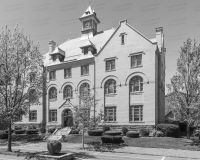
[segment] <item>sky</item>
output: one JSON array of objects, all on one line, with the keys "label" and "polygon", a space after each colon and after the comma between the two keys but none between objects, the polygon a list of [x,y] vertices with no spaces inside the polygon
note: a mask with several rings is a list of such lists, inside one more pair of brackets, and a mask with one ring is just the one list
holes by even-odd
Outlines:
[{"label": "sky", "polygon": [[[90,4],[95,11],[101,23],[98,26],[98,31],[110,29],[111,27],[117,28],[120,20],[126,19],[129,24],[144,35],[150,39],[155,37],[155,28],[159,27],[163,27],[166,52],[166,75],[165,80],[166,84],[170,84],[170,80],[176,71],[176,64],[179,54],[180,48],[186,40],[188,38],[194,39],[200,44],[200,0],[89,0],[14,0],[1,0],[0,11],[0,28],[7,26],[12,30],[18,23],[18,26],[23,27],[26,35],[30,35],[34,41],[40,43],[40,51],[44,54],[48,52],[48,40],[54,40],[59,45],[67,40],[81,36],[81,29],[82,25],[79,19]],[[167,87],[166,92],[167,94]]]}]

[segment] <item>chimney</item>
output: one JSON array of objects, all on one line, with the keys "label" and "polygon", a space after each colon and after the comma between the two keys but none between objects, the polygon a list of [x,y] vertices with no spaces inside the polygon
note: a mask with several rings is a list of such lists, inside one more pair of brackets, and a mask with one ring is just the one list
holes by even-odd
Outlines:
[{"label": "chimney", "polygon": [[157,27],[159,28],[155,28],[156,32],[156,39],[159,50],[159,52],[162,52],[163,42],[163,27]]},{"label": "chimney", "polygon": [[49,53],[51,53],[55,50],[56,44],[57,43],[52,40],[50,40],[49,43]]}]

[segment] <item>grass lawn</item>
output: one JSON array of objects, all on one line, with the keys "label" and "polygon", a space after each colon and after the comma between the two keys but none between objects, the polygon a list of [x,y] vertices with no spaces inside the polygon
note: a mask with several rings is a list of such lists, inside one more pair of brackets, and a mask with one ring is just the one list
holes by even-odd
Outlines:
[{"label": "grass lawn", "polygon": [[[162,137],[147,137],[133,138],[129,138],[124,136],[123,139],[125,145],[130,146],[137,147],[156,148],[176,149],[189,150],[193,150],[200,151],[200,142],[194,142],[190,140],[187,140],[185,137],[183,138]],[[80,135],[69,135],[71,136],[67,136],[65,140],[67,144],[68,143],[81,143],[82,141],[82,136]],[[85,141],[86,143],[93,142],[101,142],[101,137],[95,136],[85,136]]]}]

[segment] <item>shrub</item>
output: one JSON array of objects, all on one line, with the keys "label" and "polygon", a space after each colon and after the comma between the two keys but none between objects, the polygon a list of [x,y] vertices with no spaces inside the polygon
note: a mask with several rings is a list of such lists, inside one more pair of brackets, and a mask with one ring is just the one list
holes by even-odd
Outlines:
[{"label": "shrub", "polygon": [[110,130],[110,127],[106,125],[104,125],[103,128],[103,133],[105,133],[105,132]]},{"label": "shrub", "polygon": [[31,130],[26,130],[26,134],[38,134],[39,130],[37,129],[29,129]]},{"label": "shrub", "polygon": [[51,134],[57,129],[54,127],[52,128],[48,128],[48,133],[52,133]]},{"label": "shrub", "polygon": [[15,134],[25,134],[25,130],[21,130],[23,129],[19,130],[15,130]]},{"label": "shrub", "polygon": [[166,137],[179,137],[180,135],[180,129],[178,125],[174,124],[158,124],[156,127],[157,131],[162,131]]},{"label": "shrub", "polygon": [[150,132],[149,129],[143,128],[141,129],[140,130],[140,135],[143,137],[148,137]]},{"label": "shrub", "polygon": [[128,131],[126,134],[127,137],[132,138],[138,138],[139,136],[139,132],[135,131]]},{"label": "shrub", "polygon": [[89,130],[88,133],[89,136],[102,136],[103,132],[103,130]]},{"label": "shrub", "polygon": [[46,133],[46,128],[42,127],[40,129],[41,134],[42,133]]},{"label": "shrub", "polygon": [[21,135],[23,134],[19,134],[17,135],[12,135],[12,141],[24,141],[28,142],[37,141],[43,141],[43,139],[45,135],[23,135],[25,134]]},{"label": "shrub", "polygon": [[101,137],[102,143],[121,143],[122,139],[122,136],[103,136]]},{"label": "shrub", "polygon": [[179,123],[180,130],[181,132],[185,132],[187,129],[187,124],[185,123]]},{"label": "shrub", "polygon": [[22,130],[23,129],[22,126],[16,126],[15,125],[14,130]]},{"label": "shrub", "polygon": [[3,131],[0,131],[0,139],[8,139],[8,134]]},{"label": "shrub", "polygon": [[62,147],[61,142],[60,142],[56,140],[52,140],[54,141],[49,141],[47,144],[47,148],[50,154],[58,154],[61,150]]},{"label": "shrub", "polygon": [[121,135],[121,131],[107,131],[106,130],[105,135],[116,136],[120,136]]},{"label": "shrub", "polygon": [[154,137],[165,137],[165,134],[161,131],[156,131],[154,135]]},{"label": "shrub", "polygon": [[124,126],[123,125],[122,130],[123,135],[127,135],[125,134],[128,132],[128,128]]},{"label": "shrub", "polygon": [[79,134],[80,130],[77,128],[72,128],[72,129],[69,134]]}]

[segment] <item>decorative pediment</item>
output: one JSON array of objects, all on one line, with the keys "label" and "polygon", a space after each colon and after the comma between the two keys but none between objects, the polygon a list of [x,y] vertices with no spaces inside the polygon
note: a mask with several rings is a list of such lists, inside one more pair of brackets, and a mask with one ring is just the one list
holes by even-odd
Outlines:
[{"label": "decorative pediment", "polygon": [[72,108],[73,106],[69,99],[65,99],[67,100],[59,107],[59,109],[62,108]]}]

